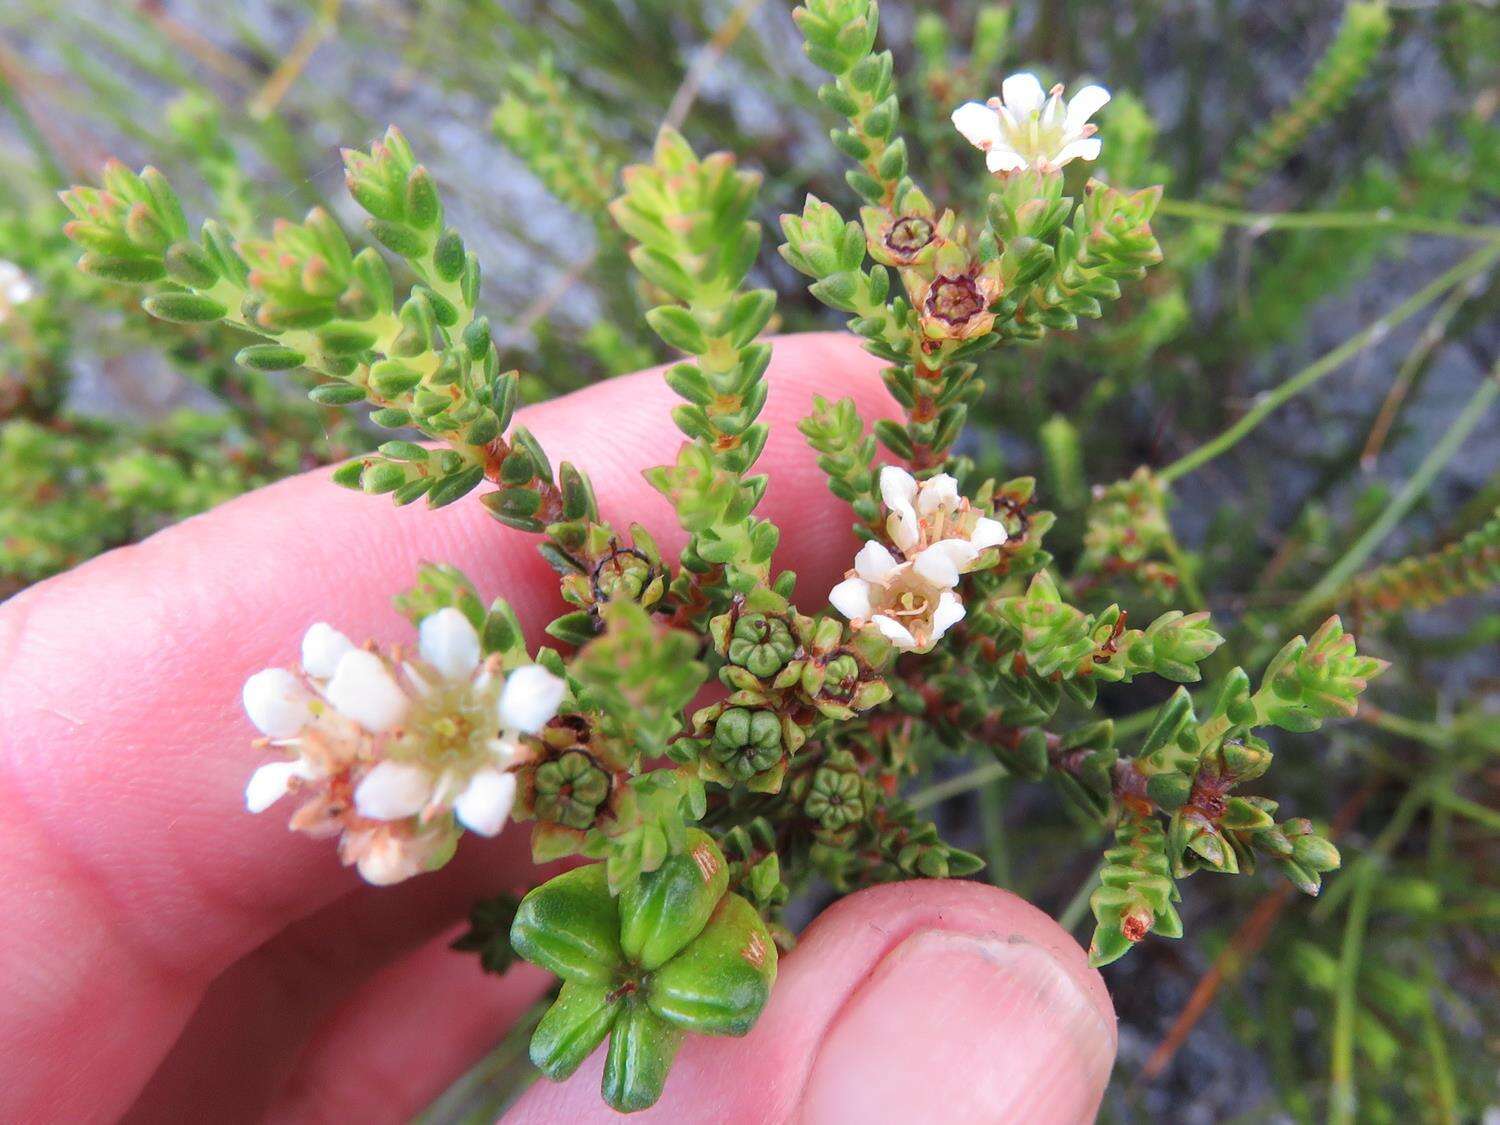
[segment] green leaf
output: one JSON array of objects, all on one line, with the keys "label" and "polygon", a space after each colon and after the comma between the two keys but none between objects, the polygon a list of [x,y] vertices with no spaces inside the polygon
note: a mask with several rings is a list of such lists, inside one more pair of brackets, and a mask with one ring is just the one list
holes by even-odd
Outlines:
[{"label": "green leaf", "polygon": [[260,344],[244,347],[236,354],[236,361],[244,366],[263,371],[273,371],[294,369],[303,365],[306,357],[300,352],[292,348],[276,344]]},{"label": "green leaf", "polygon": [[143,284],[158,280],[166,274],[162,259],[154,257],[120,257],[90,252],[80,258],[79,267],[85,273],[103,280],[133,284]]},{"label": "green leaf", "polygon": [[327,352],[337,355],[355,355],[371,349],[376,341],[375,333],[369,329],[357,324],[346,321],[335,321],[321,327],[317,333],[321,345]]},{"label": "green leaf", "polygon": [[220,275],[209,252],[194,243],[183,241],[169,247],[164,257],[164,269],[171,279],[190,288],[204,290],[213,288],[220,279]]},{"label": "green leaf", "polygon": [[143,307],[149,314],[166,321],[186,324],[212,322],[223,318],[228,311],[224,305],[208,297],[193,293],[175,292],[162,292],[145,298],[142,303]]},{"label": "green leaf", "polygon": [[651,327],[669,346],[691,354],[697,354],[706,350],[707,342],[696,320],[688,310],[678,306],[669,305],[653,308],[646,313],[646,318]]},{"label": "green leaf", "polygon": [[457,473],[452,474],[434,484],[428,494],[428,504],[430,508],[439,508],[452,503],[466,495],[484,479],[484,468],[480,465],[473,465]]},{"label": "green leaf", "polygon": [[405,224],[372,218],[366,221],[368,228],[373,236],[383,245],[397,255],[409,259],[419,259],[425,256],[427,249],[427,243],[418,232]]},{"label": "green leaf", "polygon": [[366,393],[364,388],[354,384],[339,382],[331,382],[319,385],[309,390],[308,397],[319,404],[333,406],[348,405],[366,400]]},{"label": "green leaf", "polygon": [[579,610],[560,616],[548,624],[545,631],[551,636],[569,645],[580,646],[587,644],[597,636],[599,631],[598,620],[593,613],[586,610]]},{"label": "green leaf", "polygon": [[419,229],[431,229],[440,225],[442,218],[442,205],[431,177],[426,168],[419,165],[409,175],[406,186],[405,213],[410,224]]}]

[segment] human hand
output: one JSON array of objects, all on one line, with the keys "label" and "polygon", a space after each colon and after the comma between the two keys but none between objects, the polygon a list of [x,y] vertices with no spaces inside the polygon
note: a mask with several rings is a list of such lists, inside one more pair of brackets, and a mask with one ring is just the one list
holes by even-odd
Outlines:
[{"label": "human hand", "polygon": [[[286,832],[278,815],[246,816],[240,794],[256,761],[238,695],[248,673],[281,662],[310,621],[329,618],[356,637],[400,635],[391,600],[425,559],[458,563],[487,595],[504,594],[535,637],[558,608],[555,578],[526,536],[498,526],[476,502],[426,514],[330,487],[325,470],[268,487],[22,593],[0,609],[0,883],[7,895],[0,941],[0,1057],[5,1060],[0,1120],[404,1120],[430,1101],[548,987],[545,974],[521,964],[497,982],[445,946],[472,899],[536,882],[523,828],[465,841],[448,867],[390,889],[365,886],[334,862],[325,844]],[[860,892],[827,911],[782,962],[776,991],[754,1030],[742,1040],[688,1039],[660,1103],[642,1118],[681,1121],[1089,1121],[1106,1084],[1116,1044],[1112,1005],[1081,949],[1045,915],[1010,895],[976,883],[921,881]],[[854,554],[849,521],[794,427],[815,394],[855,396],[865,417],[894,414],[872,360],[845,336],[805,336],[778,340],[769,375],[766,509],[785,532],[777,565],[795,570],[809,608],[819,604]],[[639,475],[677,447],[664,384],[652,374],[619,379],[523,412],[545,447],[588,468],[605,515],[641,520],[670,553],[682,545],[670,507]],[[518,1122],[614,1118],[597,1096],[602,1051],[565,1084],[537,1084],[512,1112]]]}]

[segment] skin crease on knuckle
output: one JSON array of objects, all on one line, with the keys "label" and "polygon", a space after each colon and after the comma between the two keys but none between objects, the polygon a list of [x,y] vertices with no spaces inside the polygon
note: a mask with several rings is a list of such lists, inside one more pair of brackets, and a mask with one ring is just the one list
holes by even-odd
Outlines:
[{"label": "skin crease on knuckle", "polygon": [[[19,594],[0,609],[0,763],[6,774],[3,835],[10,844],[6,881],[19,905],[0,948],[11,1006],[0,1040],[6,1055],[35,1063],[0,1105],[61,1096],[69,1108],[100,1110],[98,1083],[108,1073],[116,1090],[140,1082],[178,1034],[209,981],[235,959],[348,890],[351,876],[268,820],[244,817],[240,793],[253,756],[237,696],[248,671],[285,660],[296,636],[314,619],[335,619],[356,635],[399,636],[402,624],[388,603],[426,559],[453,561],[467,568],[484,591],[505,594],[533,629],[555,606],[555,580],[526,537],[502,530],[474,503],[430,515],[336,489],[323,471],[263,489]],[[810,409],[812,395],[853,393],[867,417],[894,412],[876,375],[879,365],[847,337],[824,335],[781,340],[772,364],[766,465],[774,467],[766,507],[788,531],[782,554],[803,576],[801,596],[820,600],[853,550],[848,521],[826,491],[794,422]],[[624,378],[528,411],[524,419],[557,459],[571,458],[591,473],[607,511],[648,523],[669,550],[680,542],[669,508],[640,477],[641,468],[668,458],[677,443],[660,380],[649,374]]]}]

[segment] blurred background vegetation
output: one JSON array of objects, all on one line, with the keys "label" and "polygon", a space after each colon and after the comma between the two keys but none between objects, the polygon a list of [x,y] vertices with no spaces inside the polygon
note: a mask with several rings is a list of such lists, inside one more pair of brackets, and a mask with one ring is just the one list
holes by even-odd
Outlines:
[{"label": "blurred background vegetation", "polygon": [[[1224,660],[1264,660],[1283,638],[1337,609],[1392,668],[1354,722],[1282,756],[1277,772],[1282,809],[1332,825],[1346,861],[1316,904],[1263,880],[1194,881],[1183,942],[1152,941],[1106,973],[1122,1019],[1120,1058],[1106,1121],[1474,1121],[1497,1104],[1500,811],[1500,601],[1500,424],[1496,410],[1500,237],[1500,15],[1491,1],[1163,0],[913,4],[890,0],[881,7],[920,177],[938,199],[983,191],[973,154],[946,122],[954,104],[996,92],[1002,74],[1029,67],[1048,81],[1090,78],[1111,88],[1099,174],[1120,187],[1167,185],[1156,227],[1168,257],[1101,326],[988,355],[988,391],[965,447],[987,473],[1036,473],[1043,505],[1060,514],[1047,546],[1089,578],[1074,593],[1147,615],[1167,606],[1211,609],[1228,636]],[[213,208],[240,231],[323,204],[354,231],[336,149],[400,124],[438,178],[452,217],[486,267],[485,296],[505,365],[519,367],[535,400],[666,359],[645,326],[619,237],[603,211],[621,164],[644,153],[661,121],[680,125],[697,148],[725,147],[765,174],[765,225],[812,193],[853,209],[788,5],[775,0],[249,2],[10,0],[0,12],[0,256],[25,272],[35,295],[0,308],[0,597],[246,489],[371,447],[386,434],[308,400],[299,377],[238,369],[233,331],[182,328],[140,316],[129,293],[76,271],[53,193],[113,157],[163,167],[199,216]],[[1098,842],[1049,792],[982,771],[937,778],[919,798],[991,861],[987,876],[1079,926]],[[782,331],[835,324],[772,252],[755,280],[778,290]],[[1174,461],[1169,532],[1151,522],[1161,497],[1142,484],[1104,487]]]}]

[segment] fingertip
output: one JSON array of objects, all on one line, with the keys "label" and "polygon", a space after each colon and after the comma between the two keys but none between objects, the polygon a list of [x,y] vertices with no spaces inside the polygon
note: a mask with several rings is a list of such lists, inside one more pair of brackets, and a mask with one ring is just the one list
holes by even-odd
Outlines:
[{"label": "fingertip", "polygon": [[863,926],[888,936],[887,950],[893,948],[908,935],[928,928],[1025,940],[1044,950],[1068,976],[1110,1030],[1112,1050],[1116,1017],[1111,997],[1100,973],[1088,964],[1087,951],[1049,915],[1032,904],[1006,890],[973,880],[909,880],[873,887],[838,901],[815,920],[801,936],[799,949],[816,942],[844,943]]},{"label": "fingertip", "polygon": [[944,929],[924,929],[910,935],[884,957],[848,1001],[820,1048],[801,1101],[802,1120],[810,1125],[848,1121],[1025,1121],[1043,1125],[1090,1121],[1106,1085],[1114,1054],[1113,1030],[1067,970],[1043,947],[1019,935],[976,934]]}]

